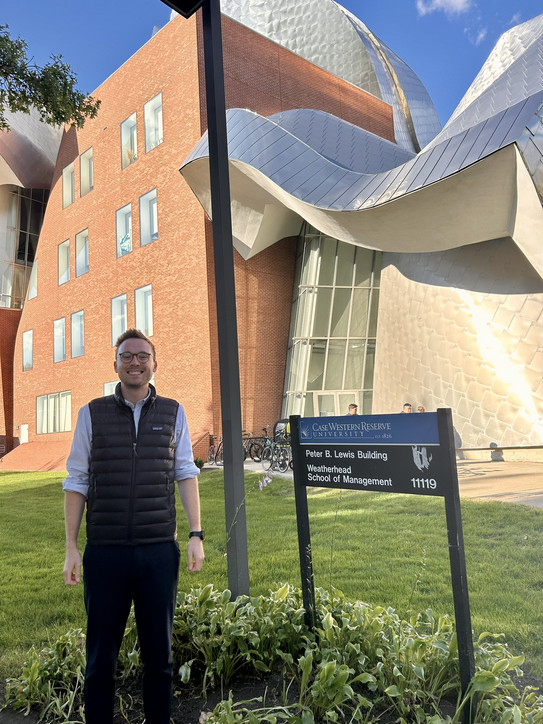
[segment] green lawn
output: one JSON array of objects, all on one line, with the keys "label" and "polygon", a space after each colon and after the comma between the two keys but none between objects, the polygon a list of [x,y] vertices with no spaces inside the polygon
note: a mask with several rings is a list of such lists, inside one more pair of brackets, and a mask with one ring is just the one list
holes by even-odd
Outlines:
[{"label": "green lawn", "polygon": [[[436,614],[453,613],[444,504],[441,498],[316,489],[308,490],[315,582],[320,588],[338,587],[350,598],[395,608],[401,616],[409,610],[432,609]],[[81,587],[66,588],[62,579],[64,540],[62,474],[54,473],[0,473],[0,678],[16,675],[30,645],[41,647],[71,628],[85,626]],[[486,631],[505,634],[513,652],[526,654],[526,669],[538,676],[543,676],[543,569],[540,556],[543,549],[543,510],[510,504],[462,500],[462,509],[472,621],[476,634]],[[278,477],[260,491],[258,474],[246,475],[249,564],[252,595],[259,595],[285,582],[300,585],[293,482]],[[206,561],[202,572],[189,575],[183,567],[180,584],[185,589],[210,582],[220,590],[228,587],[222,471],[210,470],[200,476],[203,523],[206,530]],[[187,527],[181,512],[179,538],[184,544]]]}]

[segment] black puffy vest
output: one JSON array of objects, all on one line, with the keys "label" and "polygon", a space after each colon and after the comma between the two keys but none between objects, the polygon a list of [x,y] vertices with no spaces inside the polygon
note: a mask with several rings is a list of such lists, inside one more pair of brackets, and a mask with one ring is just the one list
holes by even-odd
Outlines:
[{"label": "black puffy vest", "polygon": [[87,543],[92,544],[109,544],[132,545],[170,541],[176,538],[174,437],[178,403],[174,400],[158,396],[154,387],[150,385],[151,395],[142,408],[136,437],[133,410],[123,402],[120,382],[113,395],[92,400],[89,404],[92,427],[92,438],[88,497],[87,502]]}]

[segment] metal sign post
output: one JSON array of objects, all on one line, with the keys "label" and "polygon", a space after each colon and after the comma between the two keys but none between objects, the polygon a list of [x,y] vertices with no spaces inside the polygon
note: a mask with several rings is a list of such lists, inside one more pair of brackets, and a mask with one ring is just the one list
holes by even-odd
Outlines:
[{"label": "metal sign post", "polygon": [[457,475],[451,410],[441,409],[435,413],[307,418],[291,416],[290,423],[298,531],[302,590],[307,624],[312,628],[316,623],[315,596],[307,496],[307,486],[338,488],[353,490],[438,496],[444,497],[448,535],[450,564],[458,646],[461,687],[464,695],[475,672],[472,633]]},{"label": "metal sign post", "polygon": [[203,24],[211,195],[217,315],[222,425],[224,452],[224,480],[227,547],[228,583],[233,599],[242,594],[249,595],[249,578],[243,456],[237,326],[228,161],[220,3],[219,0],[204,0],[184,2],[180,0],[162,0],[169,6],[188,19],[201,6]]}]

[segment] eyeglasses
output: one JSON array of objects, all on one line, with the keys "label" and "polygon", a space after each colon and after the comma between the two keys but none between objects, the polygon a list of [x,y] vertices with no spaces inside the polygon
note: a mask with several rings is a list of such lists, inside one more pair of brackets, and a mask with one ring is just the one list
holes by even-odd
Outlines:
[{"label": "eyeglasses", "polygon": [[118,355],[120,359],[123,363],[127,364],[131,363],[134,357],[136,357],[138,361],[144,363],[148,361],[151,356],[151,353],[141,351],[137,353],[122,352]]}]

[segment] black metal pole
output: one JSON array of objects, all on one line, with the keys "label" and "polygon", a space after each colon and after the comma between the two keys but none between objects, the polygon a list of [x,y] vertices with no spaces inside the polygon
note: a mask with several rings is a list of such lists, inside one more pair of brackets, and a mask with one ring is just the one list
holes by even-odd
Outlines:
[{"label": "black metal pole", "polygon": [[[456,465],[454,436],[451,409],[437,409],[438,427],[440,444],[449,450],[449,466],[451,473],[451,489],[449,494],[445,496],[445,505],[449,546],[449,553],[455,614],[461,686],[462,694],[465,695],[475,672],[473,640],[465,558],[458,480]],[[472,724],[473,706],[469,704],[463,713],[463,723]]]},{"label": "black metal pole", "polygon": [[300,568],[303,603],[305,611],[305,622],[309,629],[313,630],[316,625],[316,604],[312,558],[309,518],[307,498],[307,489],[303,481],[302,469],[300,457],[300,449],[298,423],[300,416],[292,414],[289,419],[290,423],[295,499],[298,535]]},{"label": "black metal pole", "polygon": [[220,0],[207,0],[202,5],[210,174],[214,258],[216,293],[223,442],[224,446],[224,481],[227,548],[228,582],[232,597],[249,594],[249,577],[242,436],[237,325],[228,160],[220,4]]}]

